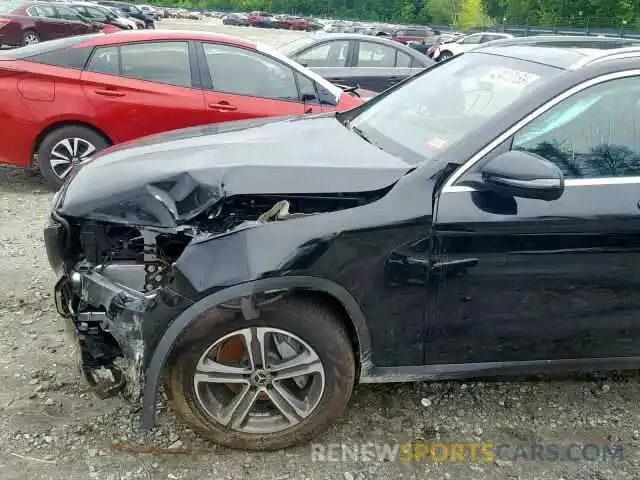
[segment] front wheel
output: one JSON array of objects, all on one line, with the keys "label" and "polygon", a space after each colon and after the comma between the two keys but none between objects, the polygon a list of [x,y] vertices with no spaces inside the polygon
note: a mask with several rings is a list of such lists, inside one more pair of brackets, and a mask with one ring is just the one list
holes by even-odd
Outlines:
[{"label": "front wheel", "polygon": [[93,130],[83,126],[71,125],[56,129],[47,135],[41,143],[38,149],[38,164],[40,171],[46,182],[51,188],[58,189],[63,183],[73,168],[91,155],[103,149],[109,145],[105,138]]},{"label": "front wheel", "polygon": [[210,440],[228,447],[253,450],[275,450],[306,442],[325,429],[344,412],[352,392],[355,379],[355,359],[349,338],[342,324],[333,313],[322,305],[301,299],[286,299],[262,307],[259,318],[252,320],[241,319],[240,314],[232,310],[218,309],[211,311],[198,320],[172,354],[167,367],[166,388],[169,399],[178,416]]},{"label": "front wheel", "polygon": [[443,51],[439,56],[438,61],[443,61],[447,60],[452,57],[453,57],[453,53],[449,51]]}]

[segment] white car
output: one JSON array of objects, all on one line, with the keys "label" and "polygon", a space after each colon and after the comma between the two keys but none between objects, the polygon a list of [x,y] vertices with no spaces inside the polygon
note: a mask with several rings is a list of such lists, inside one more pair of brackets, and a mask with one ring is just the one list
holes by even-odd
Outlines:
[{"label": "white car", "polygon": [[442,61],[464,52],[471,50],[481,44],[491,41],[509,38],[513,38],[513,35],[507,33],[489,32],[481,32],[465,36],[454,42],[442,44],[437,47],[432,58],[437,61]]}]

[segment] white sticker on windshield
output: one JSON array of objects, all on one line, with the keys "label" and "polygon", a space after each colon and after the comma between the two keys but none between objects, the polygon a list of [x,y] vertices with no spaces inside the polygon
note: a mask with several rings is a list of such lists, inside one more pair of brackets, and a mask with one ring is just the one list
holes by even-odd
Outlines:
[{"label": "white sticker on windshield", "polygon": [[537,80],[539,76],[531,73],[505,68],[495,68],[490,71],[482,80],[493,83],[498,83],[510,86],[515,86],[523,88]]}]

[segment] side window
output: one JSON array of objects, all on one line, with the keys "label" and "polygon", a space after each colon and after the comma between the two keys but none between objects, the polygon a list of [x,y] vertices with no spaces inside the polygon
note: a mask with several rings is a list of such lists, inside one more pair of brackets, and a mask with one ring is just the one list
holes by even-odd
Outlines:
[{"label": "side window", "polygon": [[318,95],[316,89],[315,82],[300,73],[296,72],[296,77],[297,79],[300,96],[299,98],[302,99],[306,96],[309,102],[319,103]]},{"label": "side window", "polygon": [[464,39],[463,39],[461,43],[466,44],[477,44],[481,43],[482,35],[480,34],[475,34],[469,36]]},{"label": "side window", "polygon": [[566,178],[589,178],[631,176],[640,176],[640,76],[614,80],[588,88],[555,106],[515,135],[512,148],[535,153],[556,164],[563,172]]},{"label": "side window", "polygon": [[34,16],[48,18],[56,18],[56,11],[52,7],[44,5],[40,5],[32,7],[27,11],[30,16]]},{"label": "side window", "polygon": [[304,52],[296,57],[296,61],[308,67],[344,67],[347,62],[349,43],[348,41],[335,41],[333,42],[328,42],[312,48]]},{"label": "side window", "polygon": [[91,57],[86,68],[87,71],[115,75],[119,75],[120,73],[118,47],[104,47],[102,48],[97,48]]},{"label": "side window", "polygon": [[404,67],[406,68],[411,67],[412,61],[413,59],[408,55],[398,50],[397,53],[396,63],[396,67]]},{"label": "side window", "polygon": [[274,99],[287,100],[299,100],[300,97],[296,83],[293,69],[262,54],[236,47],[213,44],[203,44],[206,59],[211,75],[214,90],[228,93]]},{"label": "side window", "polygon": [[66,20],[79,21],[83,21],[83,18],[75,11],[69,8],[58,6],[56,6],[57,14],[57,18]]},{"label": "side window", "polygon": [[357,66],[362,67],[395,67],[395,49],[386,45],[379,44],[371,42],[360,42]]},{"label": "side window", "polygon": [[175,42],[151,42],[123,45],[120,49],[122,75],[133,78],[191,88],[192,84],[188,46],[188,42]]},{"label": "side window", "polygon": [[85,8],[85,12],[81,11],[79,13],[93,19],[101,21],[107,21],[107,14],[102,11],[101,10],[90,7],[83,7]]}]

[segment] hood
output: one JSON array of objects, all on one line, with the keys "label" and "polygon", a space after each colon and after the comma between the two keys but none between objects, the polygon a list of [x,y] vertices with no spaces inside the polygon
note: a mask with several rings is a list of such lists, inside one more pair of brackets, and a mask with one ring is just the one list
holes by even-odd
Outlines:
[{"label": "hood", "polygon": [[305,195],[368,192],[388,187],[414,167],[366,142],[345,127],[334,114],[300,118],[253,120],[190,128],[157,135],[111,148],[84,165],[64,188],[58,210],[62,215],[141,226],[175,227],[190,220],[224,198],[237,195],[301,194]]}]

